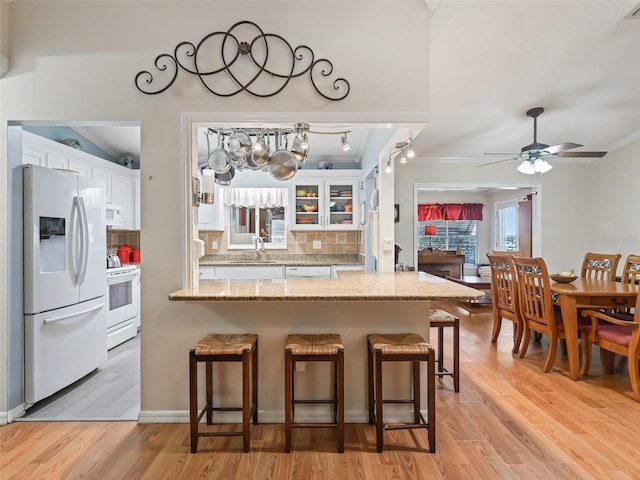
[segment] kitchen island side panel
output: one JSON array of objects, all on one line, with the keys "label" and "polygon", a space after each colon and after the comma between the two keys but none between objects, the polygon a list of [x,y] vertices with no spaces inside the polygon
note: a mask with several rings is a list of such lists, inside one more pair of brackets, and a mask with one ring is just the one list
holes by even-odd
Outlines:
[{"label": "kitchen island side panel", "polygon": [[[418,301],[298,301],[264,302],[246,301],[224,302],[196,302],[174,303],[184,313],[173,322],[163,324],[163,336],[175,338],[174,347],[158,360],[167,373],[164,393],[147,399],[139,421],[157,421],[167,415],[177,421],[188,421],[188,351],[198,339],[209,333],[256,333],[259,337],[259,409],[261,422],[284,422],[284,347],[287,336],[292,333],[337,333],[341,335],[345,348],[345,378],[346,384],[345,415],[348,422],[367,423],[367,333],[417,333],[429,340],[428,312],[430,300]],[[327,365],[307,364],[306,371],[296,374],[296,394],[301,398],[323,398],[330,394],[330,372]],[[241,396],[240,365],[226,364],[217,371],[219,376],[214,384],[223,391],[215,396],[224,404],[236,403]],[[385,366],[385,395],[398,398],[407,398],[410,386],[409,363],[400,363]],[[422,385],[426,385],[426,364],[422,369]],[[297,408],[296,412],[304,416],[304,409]]]}]

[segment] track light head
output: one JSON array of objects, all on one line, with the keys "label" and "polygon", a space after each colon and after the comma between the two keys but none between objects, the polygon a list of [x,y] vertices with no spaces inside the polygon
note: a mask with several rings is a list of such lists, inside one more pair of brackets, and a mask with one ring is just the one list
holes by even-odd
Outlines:
[{"label": "track light head", "polygon": [[347,151],[350,149],[350,145],[348,144],[347,137],[347,133],[344,133],[341,138],[342,146],[343,151]]}]

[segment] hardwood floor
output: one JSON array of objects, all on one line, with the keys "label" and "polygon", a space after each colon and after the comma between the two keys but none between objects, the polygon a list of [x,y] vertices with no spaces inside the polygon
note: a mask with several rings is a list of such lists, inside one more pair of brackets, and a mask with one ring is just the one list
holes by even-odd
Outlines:
[{"label": "hardwood floor", "polygon": [[240,437],[222,437],[200,440],[198,454],[189,454],[188,424],[139,425],[134,422],[96,422],[14,423],[0,428],[0,478],[73,479],[187,479],[200,478],[223,479],[484,479],[640,479],[640,403],[633,400],[625,363],[618,363],[616,374],[603,376],[596,351],[591,376],[578,382],[569,379],[566,358],[559,354],[551,373],[543,374],[542,369],[548,344],[533,344],[523,360],[511,354],[511,323],[506,321],[496,345],[490,344],[491,309],[485,306],[464,307],[460,304],[439,304],[443,308],[461,317],[461,387],[459,395],[454,393],[450,377],[437,382],[437,453],[426,453],[426,434],[421,431],[394,431],[385,433],[385,452],[376,454],[373,427],[365,424],[348,424],[346,430],[345,454],[337,454],[333,432],[325,429],[296,429],[291,455],[283,452],[284,434],[283,425],[253,425],[251,452],[244,455]]},{"label": "hardwood floor", "polygon": [[100,368],[66,388],[32,406],[18,421],[100,421],[137,420],[140,409],[140,337],[139,335],[108,351],[108,360]]}]

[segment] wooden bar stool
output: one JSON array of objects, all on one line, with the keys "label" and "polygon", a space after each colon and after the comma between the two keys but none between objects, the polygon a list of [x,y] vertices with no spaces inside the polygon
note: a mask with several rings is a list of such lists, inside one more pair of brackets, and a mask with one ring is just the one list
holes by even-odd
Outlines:
[{"label": "wooden bar stool", "polygon": [[[441,309],[432,309],[429,314],[430,326],[438,329],[437,345],[437,357],[435,361],[437,365],[437,375],[441,380],[443,376],[453,376],[454,390],[457,394],[459,391],[459,318]],[[449,371],[444,365],[444,328],[447,327],[453,328],[453,368]]]},{"label": "wooden bar stool", "polygon": [[[344,348],[340,335],[334,334],[315,334],[309,335],[293,334],[288,336],[285,348],[285,452],[290,453],[293,428],[312,428],[325,427],[337,429],[338,453],[344,453]],[[295,399],[295,389],[294,378],[295,366],[298,361],[308,362],[312,361],[333,362],[333,398],[328,400]],[[294,423],[295,404],[333,404],[333,423]]]},{"label": "wooden bar stool", "polygon": [[[189,359],[190,413],[190,431],[191,453],[197,452],[198,437],[233,436],[243,436],[244,453],[249,452],[250,448],[250,422],[251,416],[254,424],[258,424],[258,384],[257,380],[258,368],[258,336],[251,334],[223,335],[212,334],[200,339],[190,351]],[[242,362],[242,407],[213,407],[213,362]],[[221,411],[242,411],[242,430],[238,432],[222,432],[200,431],[199,422],[205,413],[207,425],[213,425],[213,413]],[[206,403],[203,409],[198,413],[198,405],[197,366],[198,362],[204,362],[206,367],[205,391],[206,395]]]},{"label": "wooden bar stool", "polygon": [[[383,449],[383,432],[387,430],[425,428],[428,432],[429,451],[435,454],[435,351],[419,334],[408,334],[374,334],[368,335],[368,384],[369,410],[369,424],[375,424],[376,430],[376,449],[379,454]],[[382,376],[382,364],[386,361],[407,361],[412,363],[412,398],[407,400],[399,399],[383,399]],[[407,403],[413,405],[414,423],[406,423],[384,424],[383,419],[383,403]],[[421,361],[426,361],[428,369],[428,389],[427,396],[428,420],[425,420],[420,410],[420,365]]]}]

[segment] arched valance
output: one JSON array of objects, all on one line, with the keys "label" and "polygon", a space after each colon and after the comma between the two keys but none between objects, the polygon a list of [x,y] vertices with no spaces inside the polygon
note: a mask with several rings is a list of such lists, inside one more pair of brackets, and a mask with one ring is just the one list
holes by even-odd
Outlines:
[{"label": "arched valance", "polygon": [[289,190],[285,188],[241,188],[223,187],[221,190],[222,200],[224,204],[229,206],[250,207],[266,208],[277,207],[286,207],[289,202]]}]

